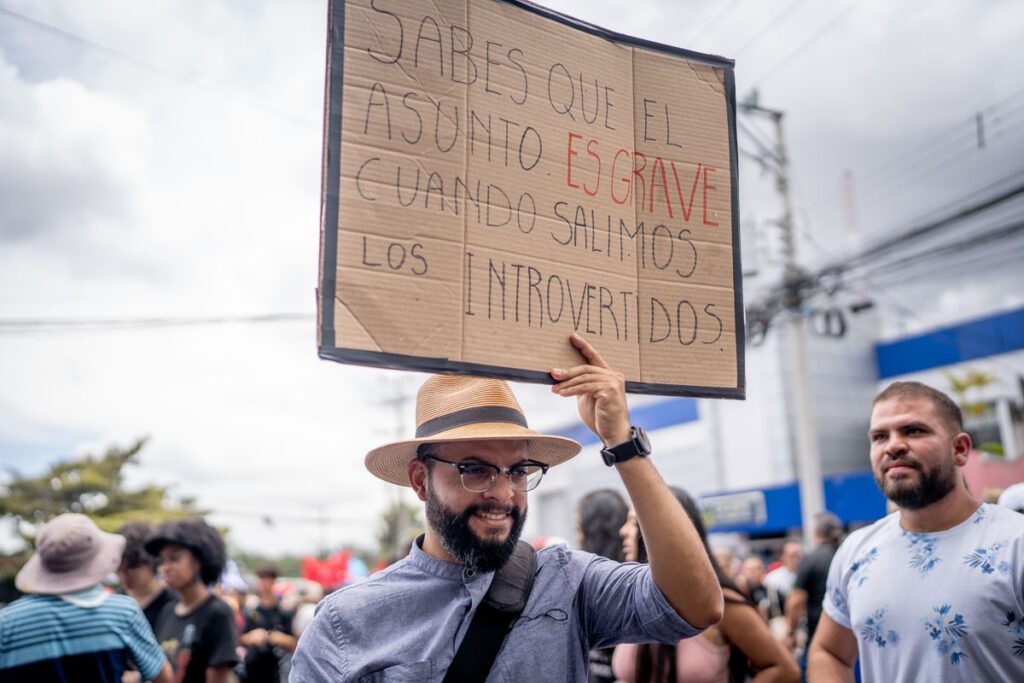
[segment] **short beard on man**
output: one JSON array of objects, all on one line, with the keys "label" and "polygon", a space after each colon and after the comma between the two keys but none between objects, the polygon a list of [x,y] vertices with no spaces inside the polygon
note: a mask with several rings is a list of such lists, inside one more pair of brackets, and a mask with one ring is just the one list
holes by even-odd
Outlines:
[{"label": "short beard on man", "polygon": [[916,468],[919,473],[918,481],[902,480],[886,480],[885,471],[875,474],[876,483],[888,499],[901,508],[911,510],[920,510],[942,499],[955,488],[959,474],[951,459],[941,463],[931,470],[926,470],[916,461],[908,465]]},{"label": "short beard on man", "polygon": [[445,549],[457,560],[473,571],[484,572],[495,571],[504,565],[514,552],[525,522],[526,514],[513,506],[510,510],[512,525],[506,539],[501,542],[486,541],[475,534],[469,526],[470,517],[477,512],[493,506],[475,504],[458,514],[449,509],[439,500],[428,485],[426,494],[427,500],[426,510],[428,523],[438,534]]}]

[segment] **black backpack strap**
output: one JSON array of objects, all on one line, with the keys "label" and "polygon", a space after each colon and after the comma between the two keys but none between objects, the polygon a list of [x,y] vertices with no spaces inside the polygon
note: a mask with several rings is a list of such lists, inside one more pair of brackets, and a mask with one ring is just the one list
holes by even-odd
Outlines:
[{"label": "black backpack strap", "polygon": [[477,609],[457,652],[444,678],[444,683],[483,683],[487,677],[499,650],[511,626],[524,609],[532,589],[536,567],[536,550],[528,543],[520,540],[513,554],[502,568],[497,571],[487,592]]}]

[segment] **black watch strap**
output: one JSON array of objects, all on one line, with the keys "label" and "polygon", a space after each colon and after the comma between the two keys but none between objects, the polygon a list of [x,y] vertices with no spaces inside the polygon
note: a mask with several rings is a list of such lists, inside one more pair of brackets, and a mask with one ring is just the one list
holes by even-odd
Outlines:
[{"label": "black watch strap", "polygon": [[630,439],[623,443],[612,447],[604,448],[600,451],[606,465],[611,466],[639,456],[644,457],[650,455],[651,451],[649,439],[642,428],[632,426],[630,432]]}]

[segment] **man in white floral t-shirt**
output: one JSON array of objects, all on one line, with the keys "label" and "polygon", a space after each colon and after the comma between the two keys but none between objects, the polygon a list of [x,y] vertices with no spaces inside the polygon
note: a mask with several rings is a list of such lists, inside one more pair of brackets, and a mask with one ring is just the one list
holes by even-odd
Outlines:
[{"label": "man in white floral t-shirt", "polygon": [[864,681],[1024,681],[1024,517],[998,505],[981,504],[968,493],[961,469],[971,453],[971,437],[963,432],[961,409],[947,395],[917,382],[896,382],[875,398],[869,429],[871,465],[879,487],[898,511],[850,535],[838,550],[831,565],[822,617],[809,651],[809,681],[853,681],[853,664],[859,656]]}]

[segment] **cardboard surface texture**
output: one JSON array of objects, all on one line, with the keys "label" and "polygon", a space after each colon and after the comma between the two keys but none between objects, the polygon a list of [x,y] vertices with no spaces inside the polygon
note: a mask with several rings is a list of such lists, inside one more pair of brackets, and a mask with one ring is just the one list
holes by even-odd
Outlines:
[{"label": "cardboard surface texture", "polygon": [[735,102],[731,61],[614,34],[525,3],[490,0],[332,0],[329,22],[319,307],[319,355],[333,360],[422,370],[481,373],[521,380],[551,382],[547,370],[582,362],[567,340],[574,329],[590,340],[615,368],[625,372],[630,391],[739,398],[744,396],[742,299],[740,287],[736,173]]}]

